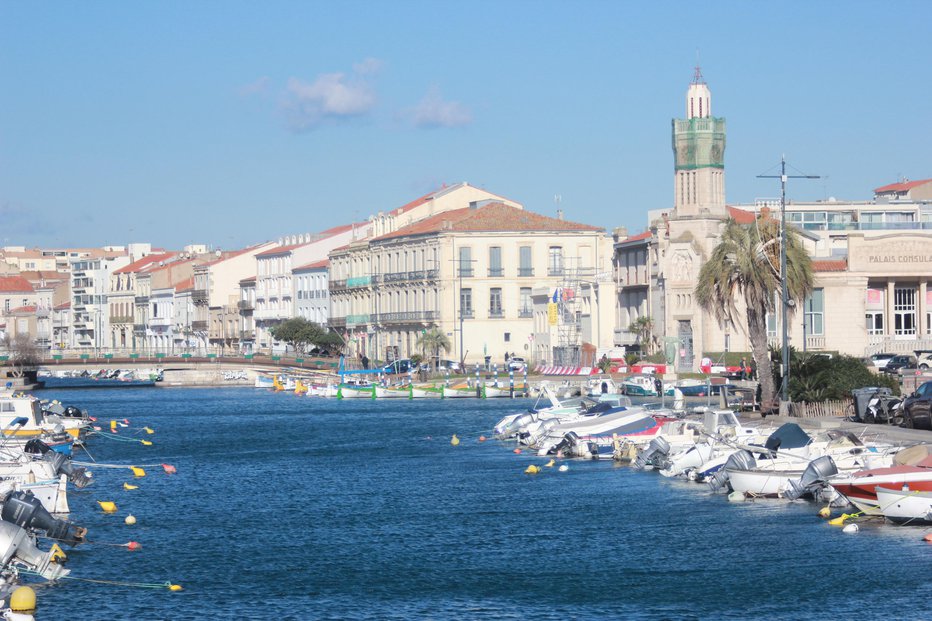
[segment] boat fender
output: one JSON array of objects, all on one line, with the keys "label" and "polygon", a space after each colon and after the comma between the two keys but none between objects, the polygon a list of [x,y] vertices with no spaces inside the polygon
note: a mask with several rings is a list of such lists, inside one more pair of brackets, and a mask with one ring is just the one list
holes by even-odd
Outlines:
[{"label": "boat fender", "polygon": [[831,514],[830,508],[828,507],[825,507],[821,508],[818,514],[820,518],[827,519]]},{"label": "boat fender", "polygon": [[569,470],[569,466],[566,464],[561,464],[563,465],[559,466],[558,471],[563,472],[565,472]]},{"label": "boat fender", "polygon": [[452,446],[458,446],[460,442],[460,441],[456,434],[453,434],[453,435],[450,442]]},{"label": "boat fender", "polygon": [[746,500],[744,492],[738,491],[732,491],[727,497],[729,502],[742,502]]},{"label": "boat fender", "polygon": [[36,609],[36,596],[35,592],[31,587],[25,586],[20,586],[15,589],[10,596],[9,602],[9,606],[12,611],[18,613],[33,613]]},{"label": "boat fender", "polygon": [[526,474],[537,474],[540,472],[540,468],[537,466],[532,464],[528,466],[524,472]]},{"label": "boat fender", "polygon": [[841,532],[848,534],[853,534],[859,532],[859,527],[857,523],[852,523],[844,526]]}]

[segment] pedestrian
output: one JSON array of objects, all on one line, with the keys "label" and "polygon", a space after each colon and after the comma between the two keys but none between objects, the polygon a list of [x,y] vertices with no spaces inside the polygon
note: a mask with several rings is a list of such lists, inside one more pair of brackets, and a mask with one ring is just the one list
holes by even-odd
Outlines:
[{"label": "pedestrian", "polygon": [[743,380],[749,379],[748,378],[746,359],[742,356],[740,363],[740,378]]},{"label": "pedestrian", "polygon": [[364,353],[361,358],[361,360],[362,366],[364,370],[368,370],[369,368],[369,360],[368,358]]}]

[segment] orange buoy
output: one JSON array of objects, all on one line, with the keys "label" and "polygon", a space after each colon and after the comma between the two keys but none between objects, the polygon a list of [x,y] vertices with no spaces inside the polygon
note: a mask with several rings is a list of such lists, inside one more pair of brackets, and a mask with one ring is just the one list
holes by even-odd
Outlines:
[{"label": "orange buoy", "polygon": [[513,452],[516,454],[520,454],[522,452],[520,448],[515,448]]},{"label": "orange buoy", "polygon": [[486,441],[486,437],[484,435],[480,435],[479,438],[479,442],[484,442]]},{"label": "orange buoy", "polygon": [[924,541],[931,543],[932,543],[932,533],[929,533],[931,534],[927,534],[924,538]]},{"label": "orange buoy", "polygon": [[141,549],[141,544],[138,544],[140,543],[133,541],[131,541],[124,545],[126,546],[128,550],[133,551],[140,549]]}]

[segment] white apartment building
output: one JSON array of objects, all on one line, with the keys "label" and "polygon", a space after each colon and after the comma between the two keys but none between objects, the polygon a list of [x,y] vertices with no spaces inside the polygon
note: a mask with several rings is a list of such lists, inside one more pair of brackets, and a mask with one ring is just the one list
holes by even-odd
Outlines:
[{"label": "white apartment building", "polygon": [[284,350],[286,344],[274,341],[270,333],[270,328],[285,320],[296,316],[295,278],[293,269],[326,259],[330,251],[367,235],[370,223],[356,223],[335,227],[317,234],[294,236],[280,240],[278,245],[256,255],[255,309],[253,314],[256,333],[256,348],[280,354]]},{"label": "white apartment building", "polygon": [[71,321],[71,347],[89,349],[111,348],[115,346],[110,328],[110,310],[108,302],[111,275],[117,270],[130,264],[131,257],[127,255],[85,258],[72,260],[70,269],[72,280]]},{"label": "white apartment building", "polygon": [[329,260],[325,259],[304,265],[293,270],[295,301],[295,315],[323,326],[327,326],[330,318],[330,305],[328,272],[329,268]]}]

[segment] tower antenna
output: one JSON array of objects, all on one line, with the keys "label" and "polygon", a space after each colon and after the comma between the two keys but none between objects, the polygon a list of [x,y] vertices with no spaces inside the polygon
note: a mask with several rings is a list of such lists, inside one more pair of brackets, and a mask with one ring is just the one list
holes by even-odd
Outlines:
[{"label": "tower antenna", "polygon": [[697,47],[696,54],[696,63],[693,84],[701,84],[705,82],[701,73],[700,52]]}]

